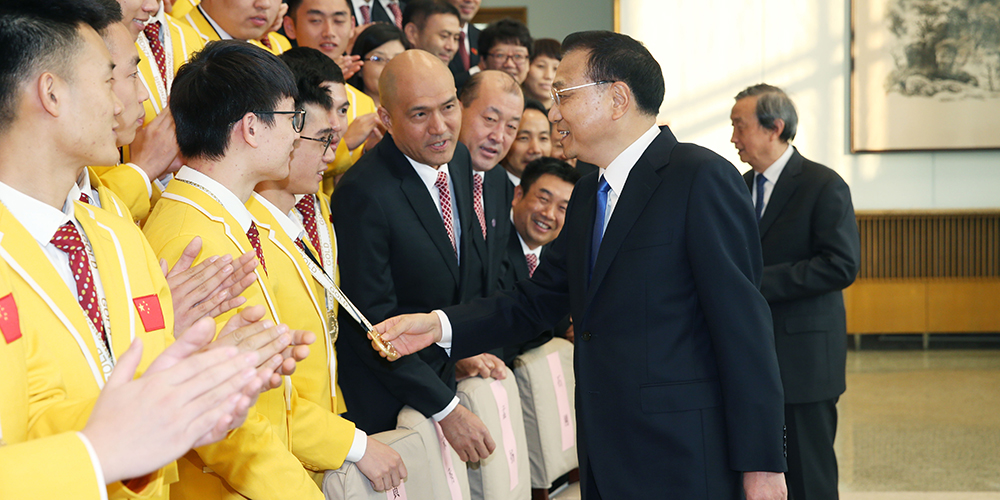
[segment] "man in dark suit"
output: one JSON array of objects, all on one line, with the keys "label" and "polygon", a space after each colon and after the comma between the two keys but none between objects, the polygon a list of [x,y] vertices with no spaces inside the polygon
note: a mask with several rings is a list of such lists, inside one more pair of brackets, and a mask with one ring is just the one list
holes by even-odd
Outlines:
[{"label": "man in dark suit", "polygon": [[[473,75],[458,96],[463,106],[460,142],[470,151],[473,183],[472,198],[476,222],[472,225],[480,231],[477,235],[474,230],[471,236],[480,254],[484,256],[484,297],[497,290],[506,254],[504,250],[510,232],[509,215],[513,191],[502,168],[495,168],[510,148],[517,130],[524,104],[521,88],[508,74],[498,71],[485,71]],[[460,360],[456,364],[456,376],[458,380],[477,375],[502,379],[506,373],[501,357],[501,350]]]},{"label": "man in dark suit", "polygon": [[354,21],[357,26],[369,24],[376,22],[382,22],[394,25],[402,29],[402,12],[405,10],[407,2],[404,0],[353,0],[353,13]]},{"label": "man in dark suit", "polygon": [[549,117],[556,122],[567,155],[599,165],[602,175],[580,179],[568,206],[565,226],[531,279],[519,283],[514,291],[421,315],[409,315],[379,324],[378,331],[403,355],[440,339],[456,358],[538,334],[570,311],[578,331],[575,360],[578,447],[584,500],[656,497],[694,499],[757,499],[785,499],[783,441],[783,399],[768,306],[758,289],[763,268],[755,217],[741,178],[732,165],[704,148],[678,142],[668,128],[658,129],[654,122],[665,91],[660,66],[642,44],[626,36],[608,32],[584,32],[571,35],[562,43],[565,53],[554,83],[556,100]]},{"label": "man in dark suit", "polygon": [[[340,244],[338,258],[343,290],[367,318],[376,322],[397,314],[453,305],[484,294],[482,260],[472,239],[480,229],[473,214],[469,151],[457,142],[462,110],[447,65],[425,51],[409,50],[388,62],[381,76],[379,117],[387,128],[388,134],[347,173],[333,194],[331,209]],[[457,402],[454,365],[440,347],[431,346],[399,363],[389,364],[369,349],[364,330],[346,314],[340,314],[341,332],[337,343],[341,387],[348,410],[345,416],[370,434],[396,428],[397,413],[406,404],[439,422],[447,439],[463,460],[477,461],[491,453],[495,445],[482,421]]]},{"label": "man in dark suit", "polygon": [[793,103],[781,89],[761,83],[738,93],[731,117],[734,131],[732,139],[743,161],[753,167],[744,176],[757,212],[764,265],[761,290],[772,311],[776,349],[785,395],[785,417],[788,439],[788,485],[790,498],[795,500],[838,499],[838,470],[833,446],[837,421],[836,402],[845,389],[846,337],[845,309],[841,290],[853,282],[859,269],[860,253],[859,235],[848,186],[834,170],[803,158],[789,142],[796,136],[797,116]]},{"label": "man in dark suit", "polygon": [[[501,277],[501,286],[505,291],[514,289],[517,282],[529,279],[534,274],[544,250],[559,234],[564,224],[566,211],[574,186],[581,176],[575,168],[560,160],[549,157],[542,157],[528,164],[523,173],[520,184],[516,187],[510,211],[511,228],[506,249],[505,269]],[[503,347],[502,359],[508,366],[519,355],[535,347],[541,346],[553,337],[553,330],[546,330],[537,337],[522,343]],[[566,323],[560,332],[565,331],[569,324],[568,318],[564,318]]]},{"label": "man in dark suit", "polygon": [[446,0],[459,11],[461,31],[458,50],[448,67],[455,78],[457,88],[461,90],[471,76],[470,69],[478,66],[480,59],[478,48],[480,30],[472,22],[481,5],[481,0]]}]

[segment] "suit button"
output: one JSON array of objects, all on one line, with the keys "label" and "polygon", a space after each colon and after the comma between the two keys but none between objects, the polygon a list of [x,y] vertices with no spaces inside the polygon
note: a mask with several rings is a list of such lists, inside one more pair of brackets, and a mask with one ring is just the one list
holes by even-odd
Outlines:
[{"label": "suit button", "polygon": [[592,336],[591,332],[587,331],[583,332],[583,333],[581,337],[584,341],[588,341],[590,340]]}]

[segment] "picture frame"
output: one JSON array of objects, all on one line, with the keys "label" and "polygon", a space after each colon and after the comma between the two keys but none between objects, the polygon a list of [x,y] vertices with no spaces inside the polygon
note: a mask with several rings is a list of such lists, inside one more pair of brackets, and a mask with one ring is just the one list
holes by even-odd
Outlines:
[{"label": "picture frame", "polygon": [[851,153],[901,151],[932,151],[1000,149],[1000,0],[851,0],[851,42],[850,143]]}]

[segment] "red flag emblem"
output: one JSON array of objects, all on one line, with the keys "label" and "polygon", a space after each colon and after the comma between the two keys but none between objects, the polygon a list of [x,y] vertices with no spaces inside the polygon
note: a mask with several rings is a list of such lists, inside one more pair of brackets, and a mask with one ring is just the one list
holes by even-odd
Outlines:
[{"label": "red flag emblem", "polygon": [[19,323],[19,317],[16,304],[12,294],[9,294],[0,299],[0,329],[7,344],[11,343],[18,339],[22,336]]},{"label": "red flag emblem", "polygon": [[146,332],[163,329],[165,326],[163,315],[157,295],[153,294],[133,299],[134,303]]}]

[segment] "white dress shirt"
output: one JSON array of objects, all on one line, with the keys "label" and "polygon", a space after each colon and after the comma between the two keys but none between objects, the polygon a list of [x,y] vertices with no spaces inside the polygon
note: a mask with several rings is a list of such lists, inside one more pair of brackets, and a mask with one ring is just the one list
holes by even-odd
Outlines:
[{"label": "white dress shirt", "polygon": [[452,211],[452,224],[455,237],[456,255],[460,264],[461,240],[461,227],[458,209],[455,194],[454,180],[448,169],[448,164],[444,164],[436,169],[428,165],[422,164],[408,157],[406,157],[424,184],[439,213],[442,217],[442,225],[444,224],[443,214],[440,202],[440,194],[439,190],[435,185],[439,172],[445,172],[448,176],[448,185]]},{"label": "white dress shirt", "polygon": [[757,176],[763,176],[766,180],[764,187],[763,202],[764,206],[761,210],[761,216],[766,209],[775,185],[793,153],[793,148],[788,144],[783,154],[771,165],[762,173],[755,173],[752,185],[752,201],[756,209],[757,199]]},{"label": "white dress shirt", "polygon": [[[353,4],[356,22],[359,26],[364,24],[364,18],[361,11],[361,6],[368,6],[372,22],[375,22],[374,17],[375,13],[374,0],[354,0]],[[390,19],[390,22],[394,23],[396,22],[395,17],[392,11],[389,7],[389,3],[399,3],[388,0],[378,0],[383,9]],[[403,10],[401,6],[401,11]]]},{"label": "white dress shirt", "polygon": [[505,169],[505,173],[507,174],[508,178],[512,183],[515,186],[519,186],[521,181],[520,177],[517,176],[512,173],[508,170]]}]

